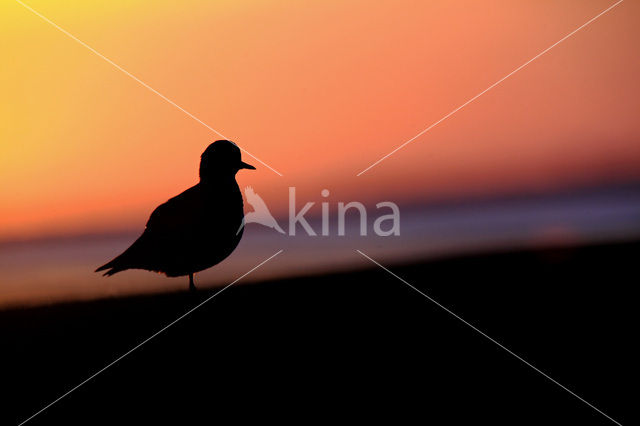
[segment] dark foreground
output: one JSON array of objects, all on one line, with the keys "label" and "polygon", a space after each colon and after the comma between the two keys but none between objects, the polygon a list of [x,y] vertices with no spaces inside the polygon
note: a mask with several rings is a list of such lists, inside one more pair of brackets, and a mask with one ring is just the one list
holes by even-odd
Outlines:
[{"label": "dark foreground", "polygon": [[[471,423],[490,424],[616,424],[386,272],[375,267],[358,272],[231,287],[31,420],[28,424],[155,424],[219,423],[230,415],[235,424],[245,420],[307,422],[314,419],[336,422],[371,419],[443,424]],[[638,285],[638,242],[613,245],[497,254],[453,259],[390,268],[403,278],[622,424],[637,424],[638,308],[633,289]],[[213,293],[211,292],[168,294],[0,312],[2,399],[0,424],[18,424],[113,361]]]}]

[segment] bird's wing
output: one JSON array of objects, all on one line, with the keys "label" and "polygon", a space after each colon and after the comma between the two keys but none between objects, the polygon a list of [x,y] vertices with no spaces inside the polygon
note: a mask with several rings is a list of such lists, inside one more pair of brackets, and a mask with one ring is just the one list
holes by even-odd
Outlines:
[{"label": "bird's wing", "polygon": [[99,267],[96,271],[108,270],[104,275],[111,275],[125,269],[138,267],[157,271],[161,269],[154,262],[154,258],[168,246],[182,239],[189,238],[197,232],[197,215],[201,210],[199,203],[203,202],[196,185],[157,207],[152,213],[141,236],[128,248],[121,254],[103,266]]},{"label": "bird's wing", "polygon": [[203,201],[198,186],[196,185],[157,207],[152,213],[146,225],[145,233],[153,235],[162,235],[169,237],[175,234],[189,233],[197,227],[198,219],[198,215],[202,213],[202,207]]},{"label": "bird's wing", "polygon": [[[237,192],[238,200],[232,200],[237,195],[223,193],[216,196],[205,190],[198,184],[157,207],[150,216],[143,234],[122,254],[110,262],[102,266],[98,270],[111,269],[105,273],[111,275],[125,269],[138,268],[159,271],[165,271],[166,262],[185,256],[185,248],[192,251],[208,247],[219,238],[225,241],[237,234],[242,217],[241,195]],[[218,208],[240,200],[239,210]],[[239,223],[232,222],[237,219]]]}]

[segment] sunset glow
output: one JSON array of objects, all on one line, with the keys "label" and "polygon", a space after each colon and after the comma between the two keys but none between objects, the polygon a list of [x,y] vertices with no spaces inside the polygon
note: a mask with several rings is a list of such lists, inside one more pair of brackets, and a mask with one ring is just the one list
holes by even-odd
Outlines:
[{"label": "sunset glow", "polygon": [[[272,207],[274,214],[286,212],[286,187],[294,185],[316,199],[322,187],[347,196],[425,200],[441,197],[531,191],[634,179],[640,176],[640,110],[639,3],[625,2],[366,174],[356,178],[358,172],[611,5],[612,1],[388,2],[189,1],[184,3],[131,1],[61,2],[30,0],[29,5],[282,173],[283,178],[257,163],[258,171],[239,175],[240,185],[254,184],[264,197],[283,201]],[[152,207],[197,181],[197,164],[204,147],[220,137],[12,0],[0,5],[3,65],[0,69],[0,183],[2,198],[0,239],[127,228],[143,224]]]}]

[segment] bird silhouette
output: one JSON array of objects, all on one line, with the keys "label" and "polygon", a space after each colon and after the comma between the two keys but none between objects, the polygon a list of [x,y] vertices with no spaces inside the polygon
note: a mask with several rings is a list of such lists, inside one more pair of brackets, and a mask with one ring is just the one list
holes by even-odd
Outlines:
[{"label": "bird silhouette", "polygon": [[244,224],[253,223],[257,223],[276,230],[280,233],[284,234],[285,232],[279,225],[271,214],[263,199],[257,194],[250,185],[245,188],[245,194],[247,201],[253,209],[253,211],[246,214],[244,220]]},{"label": "bird silhouette", "polygon": [[129,269],[141,269],[163,273],[170,277],[189,275],[189,290],[195,290],[193,274],[216,265],[229,256],[238,245],[243,232],[238,232],[238,225],[243,223],[244,217],[242,195],[235,179],[236,173],[241,169],[256,169],[241,160],[241,151],[235,143],[227,140],[218,140],[208,146],[201,156],[199,172],[200,178],[199,183],[157,207],[152,213],[141,236],[127,249],[121,254],[95,271],[105,271],[105,277]]}]

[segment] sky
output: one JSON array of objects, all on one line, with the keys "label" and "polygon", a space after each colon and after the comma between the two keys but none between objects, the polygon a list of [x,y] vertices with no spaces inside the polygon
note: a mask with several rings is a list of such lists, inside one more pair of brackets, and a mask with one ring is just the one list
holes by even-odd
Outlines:
[{"label": "sky", "polygon": [[[295,185],[302,196],[316,199],[324,187],[347,199],[428,199],[533,191],[637,179],[640,174],[640,108],[639,3],[627,0],[359,178],[359,172],[614,3],[610,1],[384,1],[376,2],[352,1],[186,1],[178,4],[166,1],[31,1],[27,4],[280,172],[281,177],[245,154],[259,169],[239,175],[240,185],[253,185],[264,196],[275,200],[275,214],[286,211],[286,187]],[[199,154],[219,136],[17,3],[7,0],[0,3],[0,92],[0,189],[2,196],[0,239],[139,227],[153,207],[196,182]]]}]

